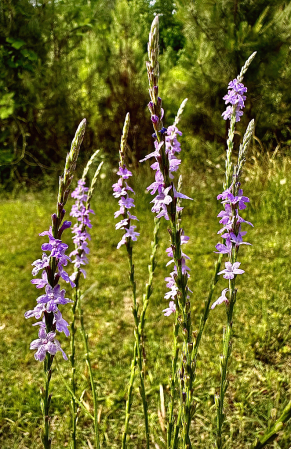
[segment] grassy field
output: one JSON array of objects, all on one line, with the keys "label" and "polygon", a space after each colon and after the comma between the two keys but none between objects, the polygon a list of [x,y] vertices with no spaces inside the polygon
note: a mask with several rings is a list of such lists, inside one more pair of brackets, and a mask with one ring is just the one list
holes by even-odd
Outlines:
[{"label": "grassy field", "polygon": [[[238,281],[238,298],[235,309],[233,347],[226,404],[227,422],[225,426],[226,448],[245,449],[276,419],[291,398],[291,300],[290,296],[291,282],[290,256],[291,246],[291,184],[290,163],[287,159],[264,163],[263,169],[254,162],[247,170],[244,192],[252,201],[243,216],[256,226],[248,229],[248,240],[253,246],[242,248],[239,259],[245,272]],[[0,372],[0,449],[34,449],[42,447],[40,437],[42,422],[39,400],[39,389],[42,384],[42,364],[35,361],[28,344],[37,337],[37,329],[31,326],[35,319],[25,320],[24,312],[34,307],[38,291],[31,284],[31,263],[41,255],[40,246],[46,239],[37,235],[50,226],[50,216],[54,211],[56,194],[42,192],[35,194],[22,194],[0,201],[0,349],[1,353]],[[111,180],[108,175],[97,190],[92,206],[96,213],[93,222],[90,262],[87,279],[83,281],[85,320],[89,336],[93,367],[98,389],[100,408],[99,413],[103,448],[120,448],[127,386],[133,342],[133,321],[131,313],[131,296],[127,274],[127,261],[124,248],[115,249],[122,233],[115,230],[113,214],[117,207],[108,190]],[[191,271],[190,287],[193,292],[191,301],[193,322],[198,326],[216,258],[214,252],[219,226],[216,216],[220,209],[215,197],[221,190],[223,171],[219,166],[210,166],[207,172],[184,176],[184,192],[193,198],[193,202],[185,203],[183,226],[190,239],[186,252],[191,258],[189,264]],[[158,261],[146,327],[147,371],[147,387],[153,448],[163,448],[164,431],[158,411],[160,406],[160,385],[162,385],[167,405],[171,365],[172,317],[164,317],[161,310],[167,307],[164,278],[167,274],[165,248],[169,245],[165,222],[160,228],[160,246],[157,257]],[[192,430],[194,448],[213,448],[215,420],[214,394],[219,388],[219,356],[222,346],[222,333],[225,322],[225,309],[223,305],[211,311],[202,342],[195,385],[195,395],[198,406]],[[147,268],[153,224],[149,202],[152,198],[145,193],[145,177],[140,172],[136,185],[137,195],[135,211],[140,220],[138,232],[142,233],[134,248],[138,298],[141,298],[147,276]],[[51,386],[53,397],[51,408],[53,448],[70,447],[70,397],[55,364]],[[141,401],[136,383],[128,447],[139,449],[144,447],[144,431]],[[77,344],[79,394],[86,390],[84,399],[88,409],[93,411],[88,372],[84,363],[82,340],[78,333]],[[81,411],[78,434],[79,448],[89,448],[93,440],[93,424]],[[267,447],[289,449],[291,445],[291,425],[287,424],[279,439]],[[70,375],[70,365],[58,355],[58,367],[68,381]],[[214,300],[218,297],[226,281],[222,278],[215,289]],[[69,354],[69,340],[62,333],[60,340],[65,351]],[[70,307],[64,311],[65,318],[70,321]],[[70,232],[64,234],[64,240],[69,242]]]}]

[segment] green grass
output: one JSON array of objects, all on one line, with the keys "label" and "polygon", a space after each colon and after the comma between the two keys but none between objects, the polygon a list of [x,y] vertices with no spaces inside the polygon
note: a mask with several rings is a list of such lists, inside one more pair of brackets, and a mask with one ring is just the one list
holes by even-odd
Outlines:
[{"label": "green grass", "polygon": [[[245,449],[277,418],[291,397],[291,344],[290,301],[291,273],[290,266],[291,228],[289,220],[291,212],[291,185],[290,162],[286,160],[281,162],[268,162],[263,169],[255,162],[248,169],[244,192],[252,201],[243,216],[254,223],[255,228],[249,228],[248,239],[254,246],[241,248],[239,259],[246,273],[238,279],[238,292],[234,318],[234,336],[226,404],[227,422],[225,426],[226,448]],[[31,263],[41,255],[40,244],[46,240],[37,235],[50,226],[50,216],[54,211],[56,195],[41,193],[24,195],[0,202],[0,349],[1,353],[0,372],[0,449],[34,449],[42,447],[40,438],[42,422],[39,389],[42,385],[42,364],[35,361],[28,344],[37,337],[37,329],[31,326],[35,319],[24,320],[24,312],[34,307],[38,292],[31,283]],[[97,190],[92,206],[96,213],[93,221],[91,249],[87,280],[83,281],[85,321],[89,335],[93,367],[98,389],[100,407],[102,448],[120,448],[127,386],[133,343],[133,319],[131,313],[131,295],[127,274],[127,260],[124,247],[117,251],[116,246],[123,233],[114,229],[113,215],[117,202],[109,195],[110,175]],[[210,172],[186,175],[183,191],[195,200],[184,204],[183,226],[190,239],[186,252],[191,258],[190,264],[191,272],[190,287],[193,292],[191,302],[194,327],[198,327],[216,256],[213,251],[218,240],[216,234],[219,225],[216,216],[220,209],[215,198],[221,190],[223,175],[222,170],[210,168]],[[162,223],[153,294],[151,298],[146,326],[147,372],[146,384],[149,402],[150,424],[155,443],[162,449],[164,436],[158,417],[161,383],[167,404],[171,366],[172,317],[164,317],[161,310],[167,307],[164,278],[167,274],[165,248],[169,245],[166,224]],[[224,305],[211,312],[201,346],[195,385],[195,395],[198,406],[192,428],[193,448],[212,448],[216,414],[213,398],[219,387],[219,356],[222,346],[222,330],[226,320]],[[138,297],[142,295],[147,274],[147,268],[153,224],[149,202],[152,198],[145,193],[146,175],[138,173],[136,211],[140,220],[138,232],[142,233],[134,248],[134,252]],[[51,384],[53,398],[51,407],[53,448],[70,447],[70,398],[55,367]],[[128,448],[142,449],[145,443],[141,401],[136,383]],[[77,344],[79,394],[86,389],[84,398],[88,408],[92,412],[89,378],[82,353],[82,340],[78,333]],[[78,436],[79,448],[89,448],[88,439],[93,445],[93,422],[80,411]],[[288,423],[279,439],[267,447],[288,449],[291,441],[291,427]],[[58,365],[67,380],[70,376],[70,365],[58,354]],[[220,279],[214,295],[215,300],[226,285],[225,279]],[[65,351],[69,354],[69,340],[62,333],[60,340]],[[70,322],[70,307],[64,309],[64,317]],[[70,233],[66,232],[63,239],[69,242]]]}]

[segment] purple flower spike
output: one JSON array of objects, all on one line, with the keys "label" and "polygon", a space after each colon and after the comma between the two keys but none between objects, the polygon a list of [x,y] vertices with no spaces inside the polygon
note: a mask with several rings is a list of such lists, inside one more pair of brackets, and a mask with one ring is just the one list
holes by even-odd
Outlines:
[{"label": "purple flower spike", "polygon": [[[150,166],[155,172],[155,181],[146,189],[153,195],[157,194],[152,201],[153,205],[151,210],[156,214],[156,218],[164,217],[166,221],[172,220],[173,210],[178,213],[183,210],[179,203],[181,199],[193,200],[176,189],[174,183],[168,180],[174,179],[174,173],[180,168],[181,160],[177,158],[176,154],[181,152],[181,146],[177,138],[183,134],[174,125],[167,128],[162,128],[159,132],[161,136],[159,143],[155,134],[155,150],[139,162],[142,162],[154,156],[155,162]],[[167,287],[171,290],[165,294],[165,298],[175,300],[181,291],[176,283],[178,273],[188,279],[190,270],[186,263],[189,258],[182,250],[179,254],[179,260],[176,259],[176,263],[180,266],[179,271],[175,263],[174,268],[169,277],[165,278]],[[168,308],[163,311],[166,317],[176,311],[175,303],[171,301]],[[189,237],[185,236],[182,229],[179,231],[180,245],[188,243]],[[174,248],[170,247],[166,250],[168,257],[172,258],[167,265],[170,265],[174,263]],[[162,160],[165,156],[168,162],[163,166]],[[190,292],[190,289],[186,286],[186,293]],[[161,156],[162,151],[164,153],[162,158]]]},{"label": "purple flower spike", "polygon": [[[218,232],[225,241],[224,243],[219,243],[216,245],[217,253],[229,255],[229,261],[225,263],[225,269],[219,272],[218,275],[222,274],[225,279],[231,280],[235,279],[236,275],[245,273],[243,269],[239,269],[240,263],[236,261],[239,248],[242,245],[250,245],[250,243],[243,241],[243,237],[246,235],[246,231],[241,231],[241,225],[245,223],[253,225],[239,216],[239,210],[246,208],[246,203],[249,203],[249,198],[243,196],[243,192],[240,188],[240,184],[238,181],[236,184],[232,184],[230,187],[216,197],[221,201],[224,208],[218,215],[220,219],[219,223],[223,224],[223,228]],[[225,296],[227,289],[222,292],[222,296],[213,304],[212,308],[224,301],[228,301]],[[233,284],[232,291],[234,291],[234,282]]]},{"label": "purple flower spike", "polygon": [[228,94],[223,97],[225,104],[229,103],[233,106],[227,106],[227,110],[222,113],[224,120],[230,119],[235,109],[236,118],[236,122],[240,121],[240,117],[244,114],[242,110],[245,106],[244,102],[246,99],[245,92],[247,92],[247,88],[243,84],[238,82],[237,79],[235,79],[229,83],[228,88]]},{"label": "purple flower spike", "polygon": [[[68,329],[62,327],[62,330],[57,322],[57,317],[61,316],[58,306],[73,302],[73,301],[65,297],[65,289],[61,290],[58,282],[61,277],[72,285],[76,285],[71,280],[64,268],[71,259],[65,253],[69,245],[64,243],[59,239],[53,238],[52,227],[47,231],[43,231],[40,236],[49,236],[49,243],[42,244],[42,250],[50,254],[43,254],[41,259],[36,260],[32,265],[34,266],[32,273],[35,277],[40,270],[43,270],[41,279],[34,279],[30,281],[39,289],[45,287],[45,293],[37,298],[38,305],[32,310],[25,313],[25,318],[35,317],[37,319],[43,317],[43,321],[40,322],[41,327],[39,333],[39,339],[31,342],[31,349],[37,349],[35,356],[36,360],[43,361],[47,352],[54,356],[58,350],[63,353],[63,357],[67,360],[65,353],[61,350],[60,343],[55,338],[55,330],[62,331],[68,336]],[[53,314],[52,324],[54,330],[47,334],[45,328],[46,327],[44,319],[45,314]],[[54,287],[50,286],[48,273],[51,273],[51,260],[56,268],[54,275]],[[57,233],[60,236],[64,230],[71,226],[71,221],[65,221]],[[52,218],[53,223],[56,223],[56,215],[53,213]]]},{"label": "purple flower spike", "polygon": [[[73,236],[73,241],[75,245],[75,250],[70,253],[70,257],[76,256],[73,262],[75,270],[72,276],[67,276],[67,283],[70,282],[71,286],[75,288],[75,279],[82,273],[85,279],[86,277],[86,271],[81,266],[89,263],[89,262],[86,256],[89,252],[87,240],[91,239],[90,235],[85,228],[92,228],[92,224],[89,217],[89,213],[94,214],[94,212],[87,203],[88,197],[86,193],[89,189],[85,185],[85,181],[82,179],[78,181],[78,186],[71,195],[76,201],[72,208],[70,215],[76,217],[78,222],[74,225],[72,230]],[[115,185],[115,194],[120,195],[119,185]],[[66,274],[62,272],[63,276],[66,276]]]},{"label": "purple flower spike", "polygon": [[[128,210],[135,207],[134,200],[135,199],[128,195],[135,194],[134,190],[130,187],[126,181],[128,178],[127,174],[130,173],[130,177],[132,174],[127,168],[124,162],[124,135],[127,136],[128,128],[123,136],[121,143],[120,156],[119,169],[117,173],[120,177],[117,183],[113,184],[113,196],[116,198],[120,197],[115,192],[121,192],[120,198],[118,202],[120,209],[113,214],[115,218],[122,216],[122,220],[115,225],[116,230],[120,229],[124,230],[124,234],[118,244],[116,249],[118,249],[123,245],[125,245],[131,241],[136,241],[140,233],[136,232],[135,231],[136,226],[131,224],[131,220],[139,221],[136,216],[132,215]],[[125,128],[129,126],[129,116],[127,116],[125,124]],[[152,154],[159,154],[159,147],[156,147],[156,151]],[[149,109],[151,105],[151,101],[149,107]]]}]

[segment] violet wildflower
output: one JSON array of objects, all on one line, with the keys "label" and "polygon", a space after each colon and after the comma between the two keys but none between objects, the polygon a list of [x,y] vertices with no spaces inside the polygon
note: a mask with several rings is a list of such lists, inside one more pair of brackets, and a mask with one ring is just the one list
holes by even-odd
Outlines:
[{"label": "violet wildflower", "polygon": [[[113,215],[116,218],[121,215],[123,220],[116,224],[116,229],[121,229],[125,232],[117,246],[118,250],[124,244],[127,251],[130,269],[129,276],[132,289],[133,301],[133,306],[132,310],[135,324],[135,338],[131,368],[130,379],[128,387],[128,397],[126,403],[126,409],[125,424],[122,439],[122,449],[126,449],[126,444],[130,415],[136,367],[138,366],[140,383],[140,392],[142,400],[145,423],[146,443],[147,449],[149,449],[149,435],[148,408],[145,390],[143,367],[143,360],[144,356],[143,349],[143,332],[147,303],[143,297],[142,311],[141,318],[138,314],[138,306],[136,296],[136,286],[134,274],[133,253],[132,241],[136,241],[140,234],[135,231],[136,226],[131,224],[131,220],[138,220],[136,216],[132,215],[129,211],[134,205],[134,199],[128,195],[134,194],[133,189],[125,181],[133,175],[126,166],[125,161],[125,153],[129,128],[130,120],[129,114],[127,114],[125,120],[121,141],[119,154],[120,158],[119,163],[119,169],[117,173],[120,177],[117,183],[113,184],[113,195],[116,199],[120,198],[118,202],[120,209]],[[151,279],[147,291],[147,301],[150,295]],[[156,241],[153,250],[153,259],[156,251]]]},{"label": "violet wildflower", "polygon": [[67,337],[69,335],[68,324],[63,318],[58,306],[73,302],[65,296],[65,289],[61,290],[59,284],[60,278],[71,284],[71,287],[75,285],[64,268],[71,260],[69,256],[65,254],[68,247],[68,245],[62,242],[61,238],[63,231],[71,226],[71,222],[63,221],[65,214],[64,207],[68,198],[70,186],[75,169],[80,147],[83,139],[86,123],[85,119],[80,123],[72,143],[71,149],[67,156],[63,176],[60,177],[57,209],[56,213],[52,215],[52,225],[49,230],[41,233],[40,236],[48,236],[49,242],[42,245],[43,254],[41,258],[32,263],[34,267],[31,273],[35,276],[42,270],[41,278],[32,280],[38,289],[45,287],[45,293],[37,298],[38,305],[33,309],[25,313],[26,318],[34,317],[38,319],[43,318],[40,322],[35,324],[40,325],[39,338],[31,343],[30,349],[37,349],[35,355],[35,359],[39,361],[44,361],[45,380],[46,384],[42,394],[42,407],[44,420],[43,444],[45,449],[50,449],[51,445],[51,441],[49,437],[49,407],[50,403],[49,390],[49,386],[52,372],[51,368],[55,354],[59,351],[62,352],[64,359],[67,360],[67,356],[62,349],[58,340],[56,340],[56,331],[64,332]]},{"label": "violet wildflower", "polygon": [[56,352],[61,351],[64,359],[68,360],[67,356],[62,349],[59,342],[55,339],[56,335],[54,332],[47,333],[44,327],[40,327],[39,334],[39,339],[33,341],[30,345],[30,349],[37,349],[37,352],[35,354],[35,359],[39,361],[44,361],[47,353],[54,356]]},{"label": "violet wildflower", "polygon": [[244,114],[242,110],[245,106],[244,102],[246,99],[245,93],[247,92],[247,88],[241,83],[236,79],[235,79],[229,83],[228,88],[228,94],[223,97],[225,104],[229,103],[233,106],[228,106],[226,110],[222,115],[225,120],[231,119],[232,114],[235,114],[235,120],[236,122],[240,121],[240,117]]},{"label": "violet wildflower", "polygon": [[[244,209],[249,201],[249,198],[243,196],[243,192],[240,186],[239,178],[236,177],[237,182],[235,182],[225,191],[217,197],[221,202],[224,208],[223,213],[219,213],[218,217],[221,218],[220,222],[224,226],[218,233],[223,233],[222,236],[225,240],[225,245],[220,243],[215,246],[220,255],[227,254],[229,259],[225,264],[225,269],[216,271],[217,275],[221,275],[229,281],[229,287],[224,289],[220,297],[212,304],[211,309],[220,304],[225,303],[227,308],[227,325],[226,330],[223,335],[223,354],[220,359],[222,378],[221,382],[220,395],[216,395],[215,401],[217,408],[217,439],[216,441],[218,449],[222,449],[222,427],[224,420],[223,406],[226,389],[224,385],[227,371],[227,366],[231,351],[232,318],[234,305],[236,301],[237,288],[235,287],[236,277],[245,273],[240,267],[241,264],[237,260],[239,249],[242,244],[250,244],[247,242],[243,242],[243,238],[247,232],[241,230],[242,223],[247,223],[239,215],[239,210]],[[226,292],[229,292],[229,300],[226,296]]]},{"label": "violet wildflower", "polygon": [[[253,134],[254,126],[253,119],[249,124],[243,139],[243,143],[240,145],[238,158],[236,166],[233,168],[231,160],[235,122],[239,121],[244,105],[246,89],[241,82],[244,74],[251,61],[255,55],[255,52],[242,68],[240,76],[229,84],[229,88],[228,95],[224,97],[225,103],[230,103],[232,109],[228,116],[229,106],[223,117],[231,119],[227,143],[226,172],[226,178],[224,186],[225,190],[217,196],[224,208],[218,215],[222,227],[218,232],[225,241],[216,245],[217,252],[221,254],[216,267],[213,288],[217,280],[217,276],[221,275],[229,281],[229,286],[222,291],[222,295],[212,304],[212,310],[217,304],[226,303],[227,321],[226,329],[223,335],[223,353],[220,358],[221,377],[220,394],[215,396],[215,401],[217,409],[217,430],[216,445],[217,449],[221,449],[223,445],[222,438],[222,428],[225,417],[223,410],[224,398],[227,387],[226,381],[228,362],[231,352],[231,344],[233,313],[237,293],[236,282],[236,277],[245,273],[240,267],[241,264],[237,260],[239,250],[242,245],[250,245],[250,243],[242,241],[246,234],[241,228],[244,223],[253,226],[252,223],[248,222],[239,215],[240,211],[245,210],[249,202],[249,198],[243,195],[243,191],[241,188],[240,180],[247,151]],[[223,254],[228,254],[228,261],[224,263],[226,268],[220,271],[220,265]],[[212,296],[213,287],[209,298],[208,307]],[[229,292],[229,300],[226,296],[226,292]]]},{"label": "violet wildflower", "polygon": [[94,214],[94,212],[91,208],[87,206],[88,192],[89,188],[85,187],[85,180],[79,179],[77,188],[72,192],[71,196],[76,199],[76,203],[74,204],[70,213],[71,216],[77,219],[77,223],[72,227],[73,241],[75,245],[75,250],[70,253],[70,257],[76,257],[73,261],[75,269],[71,279],[75,282],[77,277],[82,273],[85,279],[86,277],[86,271],[81,267],[89,262],[85,254],[89,253],[87,238],[90,239],[90,235],[85,228],[90,227],[91,229],[92,225],[88,214]]},{"label": "violet wildflower", "polygon": [[228,94],[222,98],[225,100],[226,104],[230,103],[232,105],[227,107],[226,111],[224,111],[222,115],[225,120],[230,119],[230,124],[228,133],[227,146],[226,169],[226,177],[224,185],[225,190],[229,188],[232,183],[232,160],[231,162],[233,148],[233,144],[235,129],[236,122],[240,121],[240,118],[243,114],[244,103],[246,99],[245,92],[246,94],[247,89],[242,82],[245,74],[256,54],[255,51],[248,59],[242,68],[239,75],[234,80],[229,83],[228,88]]},{"label": "violet wildflower", "polygon": [[[180,403],[181,410],[180,419],[176,424],[176,430],[173,436],[174,422],[174,408],[175,384],[177,377],[176,369],[178,361],[178,353],[176,349],[172,365],[173,369],[171,383],[170,415],[167,436],[167,447],[176,447],[181,425],[183,447],[191,446],[189,432],[191,419],[192,387],[195,367],[192,358],[193,340],[189,296],[190,291],[187,285],[190,276],[186,261],[187,256],[181,251],[183,231],[181,227],[181,215],[183,208],[180,204],[181,199],[192,199],[181,193],[181,187],[176,189],[174,185],[174,174],[179,168],[181,161],[177,156],[181,151],[181,147],[177,137],[182,135],[177,126],[178,120],[167,129],[163,127],[162,120],[165,112],[161,109],[162,101],[158,94],[158,87],[159,67],[158,63],[159,45],[159,20],[157,15],[153,21],[149,39],[148,50],[149,62],[147,62],[147,68],[151,101],[150,106],[151,117],[155,133],[153,134],[155,151],[142,160],[154,157],[156,161],[150,166],[155,172],[155,181],[147,188],[151,195],[156,195],[152,201],[153,205],[152,210],[158,218],[164,217],[169,223],[169,231],[171,244],[166,253],[171,259],[170,263],[174,263],[174,268],[170,276],[166,278],[167,285],[170,290],[165,296],[166,299],[172,299],[177,311],[175,315],[174,345],[177,349],[177,341],[180,327],[183,340],[183,351],[180,377],[180,397],[186,399]],[[172,303],[169,309],[165,309],[167,317],[174,308]],[[178,113],[179,118],[185,105],[185,100]],[[183,240],[184,244],[189,240],[188,236]],[[187,372],[187,382],[185,382],[184,376]]]},{"label": "violet wildflower", "polygon": [[[222,236],[225,240],[225,244],[221,243],[216,245],[217,252],[221,254],[228,254],[229,258],[229,261],[225,263],[225,269],[217,273],[217,275],[223,274],[224,279],[234,280],[237,275],[245,273],[243,272],[245,271],[239,268],[240,264],[237,259],[239,248],[242,244],[250,245],[250,243],[243,241],[243,237],[246,235],[246,231],[242,231],[241,228],[242,223],[247,223],[252,226],[251,222],[247,222],[239,216],[239,210],[247,208],[245,204],[249,202],[249,198],[245,197],[238,181],[225,191],[217,196],[217,199],[220,199],[225,211],[218,213],[218,217],[221,218],[220,223],[224,226],[218,233],[223,233]],[[233,284],[233,288],[229,287],[231,294],[235,296],[234,289],[234,281]]]},{"label": "violet wildflower", "polygon": [[125,166],[124,155],[126,144],[126,140],[129,127],[129,114],[127,114],[125,121],[120,151],[120,156],[119,169],[116,173],[120,176],[118,180],[113,186],[113,196],[116,198],[120,198],[118,202],[120,209],[113,215],[116,218],[121,215],[123,217],[121,221],[115,225],[115,228],[124,230],[124,234],[117,246],[118,250],[123,245],[130,245],[130,241],[136,241],[140,234],[135,231],[136,226],[131,224],[131,220],[139,221],[136,216],[132,215],[129,211],[129,209],[134,208],[134,199],[128,195],[135,193],[126,181],[132,176],[131,171]]},{"label": "violet wildflower", "polygon": [[167,316],[171,315],[171,314],[176,312],[176,306],[174,301],[170,301],[169,304],[169,308],[164,309],[163,311],[165,316]]},{"label": "violet wildflower", "polygon": [[215,301],[216,302],[212,304],[211,309],[213,309],[217,306],[216,305],[222,304],[220,303],[225,302],[228,306],[229,302],[229,301],[227,297],[226,296],[227,291],[229,291],[228,287],[227,289],[226,287],[222,292],[221,296]]},{"label": "violet wildflower", "polygon": [[71,326],[72,335],[71,342],[71,354],[70,358],[72,370],[71,382],[72,398],[72,448],[75,449],[77,444],[76,440],[77,424],[78,417],[76,399],[75,401],[76,391],[75,368],[75,345],[76,323],[76,311],[78,307],[80,317],[81,331],[84,340],[86,361],[89,371],[94,407],[94,424],[96,443],[96,447],[99,447],[99,435],[97,415],[97,395],[93,377],[88,341],[84,325],[83,312],[81,305],[81,297],[79,284],[81,273],[86,279],[86,272],[83,266],[89,263],[87,256],[89,253],[88,242],[91,238],[87,228],[92,228],[92,224],[88,215],[95,212],[90,208],[90,204],[97,179],[103,163],[102,161],[98,167],[91,183],[90,190],[86,185],[86,177],[90,166],[95,159],[100,150],[97,150],[89,160],[84,170],[82,178],[79,180],[76,188],[71,195],[76,201],[72,207],[70,215],[78,220],[72,230],[73,236],[73,241],[75,245],[75,250],[71,252],[70,257],[76,257],[73,261],[74,267],[74,272],[71,278],[75,283],[75,301],[72,307],[73,318]]}]

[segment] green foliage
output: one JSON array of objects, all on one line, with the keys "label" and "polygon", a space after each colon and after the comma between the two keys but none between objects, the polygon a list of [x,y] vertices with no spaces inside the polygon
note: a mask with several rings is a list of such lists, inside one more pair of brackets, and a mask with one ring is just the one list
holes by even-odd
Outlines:
[{"label": "green foliage", "polygon": [[[227,85],[230,80],[237,76],[246,59],[256,50],[257,54],[244,79],[248,91],[245,112],[242,122],[243,129],[253,117],[256,123],[256,134],[267,148],[274,150],[278,144],[281,148],[290,138],[290,123],[291,109],[289,82],[290,77],[291,3],[282,0],[270,1],[236,0],[206,1],[179,0],[178,16],[183,23],[186,43],[178,63],[167,76],[167,84],[175,96],[175,103],[182,97],[188,97],[188,128],[192,129],[190,143],[195,157],[202,162],[209,156],[221,151],[221,144],[224,144],[226,129],[222,124],[221,114],[225,108],[222,98],[227,92]],[[171,80],[175,80],[174,90]]]},{"label": "green foliage", "polygon": [[164,104],[166,126],[171,123],[181,102],[185,97],[189,98],[185,114],[185,146],[190,164],[204,168],[206,159],[218,160],[223,151],[227,128],[221,117],[225,106],[222,97],[226,94],[228,81],[235,77],[246,59],[256,49],[258,53],[245,77],[248,92],[245,113],[241,123],[244,129],[251,118],[256,118],[256,135],[262,143],[261,151],[274,151],[276,147],[288,154],[291,140],[290,130],[291,102],[290,85],[291,3],[281,0],[208,0],[175,0],[96,0],[86,1],[2,0],[0,10],[0,180],[7,188],[16,182],[41,185],[44,172],[57,182],[59,164],[69,147],[74,130],[81,119],[86,116],[88,123],[85,144],[87,154],[80,158],[85,161],[94,150],[102,147],[109,163],[117,158],[119,139],[125,114],[130,111],[132,124],[129,137],[130,159],[134,164],[152,148],[151,126],[147,109],[148,87],[145,66],[149,28],[154,14],[160,14],[161,87],[160,92]]}]

